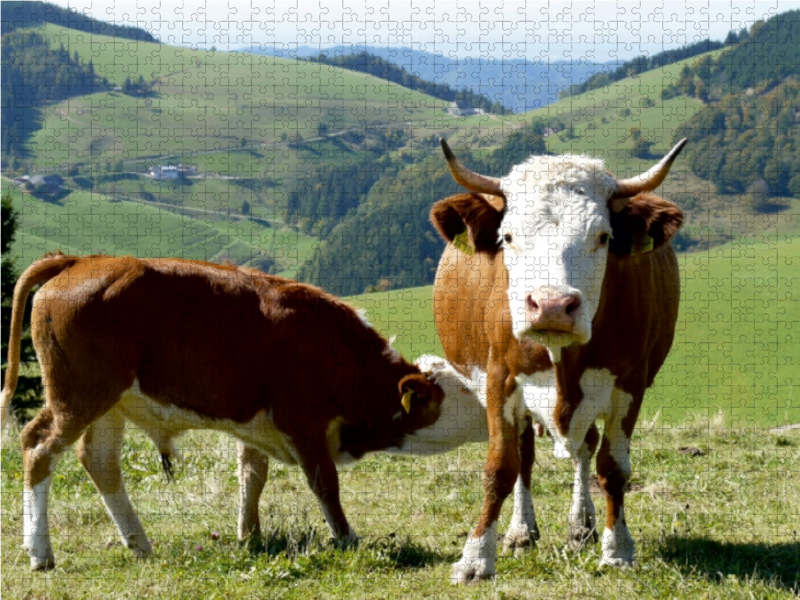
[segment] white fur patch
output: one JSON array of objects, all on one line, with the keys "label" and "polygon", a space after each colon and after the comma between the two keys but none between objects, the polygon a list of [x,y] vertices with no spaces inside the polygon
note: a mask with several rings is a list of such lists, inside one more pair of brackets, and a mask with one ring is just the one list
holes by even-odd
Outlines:
[{"label": "white fur patch", "polygon": [[[614,187],[614,179],[605,171],[603,161],[580,156],[564,155],[560,156],[532,156],[525,162],[515,166],[502,183],[507,202],[507,210],[500,227],[500,237],[505,240],[504,261],[509,274],[510,283],[508,297],[514,335],[519,339],[530,337],[550,348],[576,343],[585,344],[591,339],[591,323],[598,307],[606,266],[608,247],[597,242],[602,233],[611,233],[609,208],[606,203]],[[572,314],[575,319],[572,333],[532,331],[526,315],[527,296],[552,298],[554,294],[575,295],[581,303]]]},{"label": "white fur patch", "polygon": [[54,556],[50,540],[47,507],[52,475],[48,476],[32,488],[23,490],[23,548],[29,552],[31,569],[36,571],[54,565]]},{"label": "white fur patch", "polygon": [[605,528],[602,537],[602,557],[599,564],[601,568],[606,566],[617,567],[626,567],[633,564],[635,556],[635,543],[625,523],[624,514],[624,509],[620,509],[620,513],[613,529]]},{"label": "white fur patch", "polygon": [[481,442],[489,440],[485,406],[481,405],[479,393],[475,391],[475,384],[469,379],[461,375],[444,359],[430,355],[423,355],[417,359],[416,364],[429,380],[441,387],[445,395],[441,408],[440,416],[433,425],[406,436],[400,448],[391,448],[386,451],[395,454],[426,455],[447,452],[469,442]]},{"label": "white fur patch", "polygon": [[495,574],[497,529],[497,523],[493,522],[481,537],[474,538],[470,535],[464,547],[461,559],[453,565],[451,580],[453,584],[461,584],[476,580],[487,579]]},{"label": "white fur patch", "polygon": [[514,500],[514,504],[512,518],[506,535],[507,541],[516,538],[529,539],[532,533],[538,529],[536,522],[535,513],[531,493],[524,485],[521,476],[518,476],[513,492]]},{"label": "white fur patch", "polygon": [[[240,423],[225,419],[213,419],[202,416],[192,411],[181,409],[172,405],[163,405],[143,394],[137,380],[132,388],[123,393],[116,407],[127,419],[157,438],[167,436],[171,438],[191,429],[208,429],[227,432],[273,458],[285,464],[292,465],[299,464],[299,457],[292,439],[276,427],[271,413],[264,410],[258,412],[250,422]],[[336,463],[345,463],[353,460],[349,454],[338,454],[339,429],[342,421],[337,420],[330,424],[327,432],[332,457]]]}]

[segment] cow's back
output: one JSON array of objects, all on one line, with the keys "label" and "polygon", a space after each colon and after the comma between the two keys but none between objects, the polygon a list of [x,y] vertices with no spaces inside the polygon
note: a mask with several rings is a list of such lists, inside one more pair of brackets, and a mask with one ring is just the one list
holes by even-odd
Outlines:
[{"label": "cow's back", "polygon": [[[375,332],[366,329],[351,309],[320,289],[237,267],[168,259],[140,260],[131,258],[88,257],[46,284],[36,296],[35,310],[43,311],[38,343],[48,353],[63,347],[72,374],[86,381],[108,382],[114,394],[130,388],[135,380],[142,392],[160,403],[195,412],[209,418],[248,423],[259,410],[272,410],[276,421],[282,421],[283,410],[287,421],[300,405],[322,418],[361,408],[348,396],[359,389],[356,362],[366,356],[380,357],[385,343]],[[325,378],[335,378],[336,385],[320,394]]]}]

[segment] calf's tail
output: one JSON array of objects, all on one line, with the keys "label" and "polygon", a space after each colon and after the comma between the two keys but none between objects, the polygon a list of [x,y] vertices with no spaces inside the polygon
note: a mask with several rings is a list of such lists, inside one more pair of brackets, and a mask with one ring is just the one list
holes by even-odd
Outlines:
[{"label": "calf's tail", "polygon": [[10,404],[17,385],[20,359],[20,343],[22,332],[24,310],[29,294],[35,286],[45,283],[71,266],[77,261],[78,257],[64,255],[60,252],[48,255],[32,264],[20,277],[16,284],[13,296],[7,366],[4,385],[0,399],[0,430],[4,430],[10,420]]}]

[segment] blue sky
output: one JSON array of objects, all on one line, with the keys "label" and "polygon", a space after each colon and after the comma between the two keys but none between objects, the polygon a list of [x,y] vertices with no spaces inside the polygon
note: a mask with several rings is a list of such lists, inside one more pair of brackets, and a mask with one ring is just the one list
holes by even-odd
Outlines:
[{"label": "blue sky", "polygon": [[456,57],[485,56],[512,58],[586,59],[591,61],[624,60],[640,54],[652,54],[709,37],[722,40],[730,29],[739,29],[780,12],[800,8],[800,1],[650,1],[587,2],[510,0],[489,2],[480,0],[339,0],[335,2],[316,0],[70,0],[69,7],[98,19],[141,26],[166,43],[231,51],[251,44],[287,47],[297,44],[323,48],[341,44],[361,44],[411,47]]}]

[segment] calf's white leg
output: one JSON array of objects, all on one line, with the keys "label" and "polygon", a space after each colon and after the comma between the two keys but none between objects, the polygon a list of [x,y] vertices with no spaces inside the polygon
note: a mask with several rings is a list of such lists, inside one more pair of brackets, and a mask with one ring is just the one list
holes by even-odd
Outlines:
[{"label": "calf's white leg", "polygon": [[119,533],[122,543],[138,557],[144,557],[152,553],[152,548],[139,519],[131,503],[125,488],[120,467],[120,454],[124,430],[124,418],[116,409],[112,409],[88,428],[83,435],[76,449],[77,457],[86,470],[101,495],[104,504]]}]

